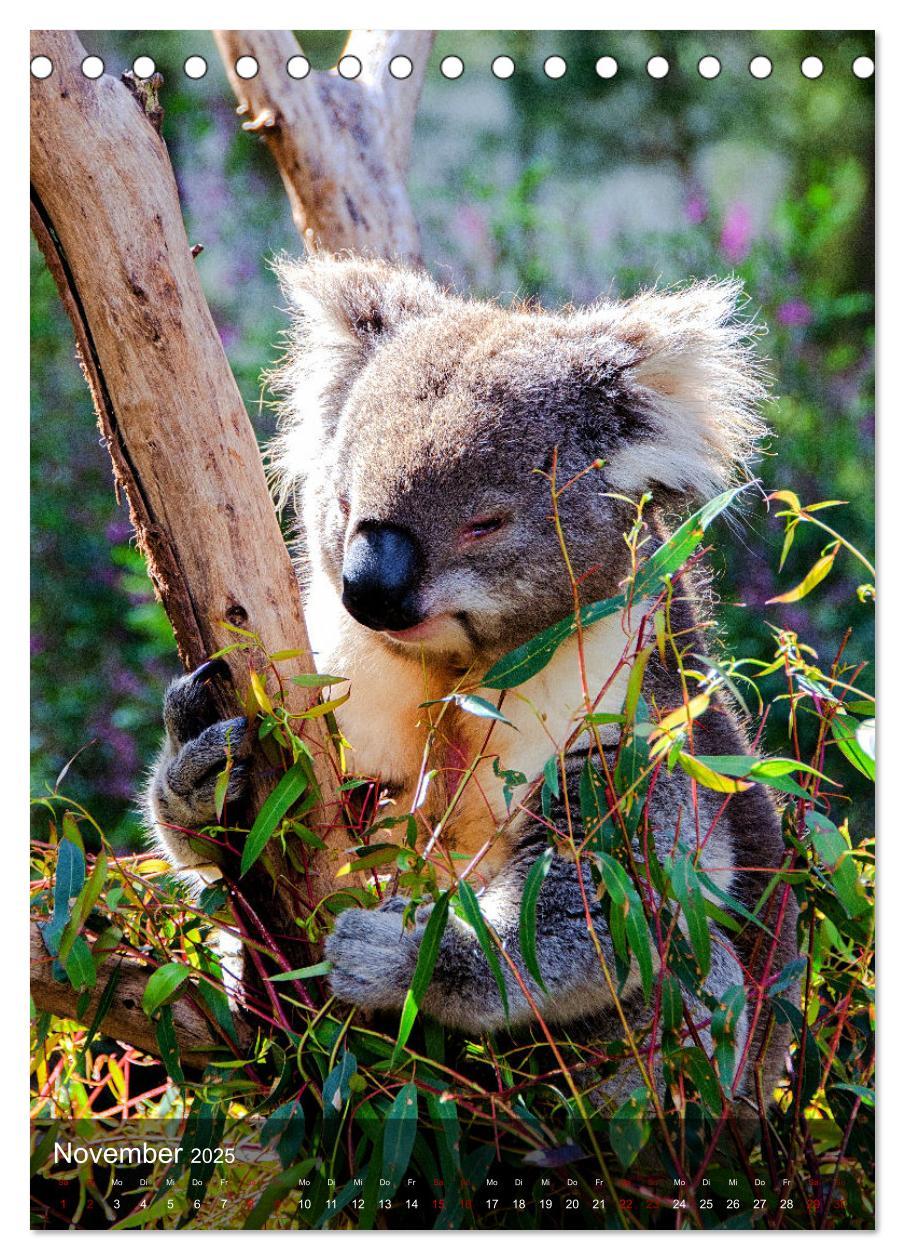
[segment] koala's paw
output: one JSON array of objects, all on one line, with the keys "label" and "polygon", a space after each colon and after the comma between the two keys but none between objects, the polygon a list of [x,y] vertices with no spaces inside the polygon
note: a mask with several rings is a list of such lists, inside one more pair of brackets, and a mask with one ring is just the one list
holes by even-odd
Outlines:
[{"label": "koala's paw", "polygon": [[377,910],[349,909],[340,914],[325,944],[325,956],[332,964],[329,980],[334,994],[344,1002],[371,1010],[401,1010],[413,973],[424,926],[409,930],[404,929],[402,913],[382,908]]},{"label": "koala's paw", "polygon": [[197,828],[214,821],[217,813],[215,801],[218,777],[228,764],[231,768],[224,801],[233,803],[241,798],[247,787],[247,744],[248,724],[243,716],[218,721],[209,685],[222,671],[222,664],[216,660],[169,685],[164,702],[164,720],[167,736],[149,787],[151,811],[155,821],[165,827]]},{"label": "koala's paw", "polygon": [[200,826],[214,821],[217,813],[215,797],[218,777],[230,762],[230,770],[225,797],[225,802],[234,802],[242,798],[247,786],[247,759],[238,755],[247,730],[247,719],[239,717],[216,723],[186,745],[170,760],[160,767],[155,784],[156,802],[162,821],[190,827]]}]

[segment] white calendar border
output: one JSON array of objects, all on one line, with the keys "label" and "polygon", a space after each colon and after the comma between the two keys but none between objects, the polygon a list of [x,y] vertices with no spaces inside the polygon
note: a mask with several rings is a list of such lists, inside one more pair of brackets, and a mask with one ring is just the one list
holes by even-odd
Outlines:
[{"label": "white calendar border", "polygon": [[[17,846],[10,876],[2,880],[5,953],[3,971],[5,1009],[15,1012],[16,1031],[2,1046],[2,1079],[15,1085],[24,1080],[24,1025],[27,1006],[25,903],[28,757],[23,724],[27,710],[28,556],[28,320],[28,261],[24,177],[27,166],[27,28],[8,28],[0,76],[3,158],[15,192],[0,203],[0,228],[6,296],[0,314],[5,365],[5,452],[0,464],[0,527],[2,540],[4,609],[0,625],[6,723],[0,729],[0,775],[7,845]],[[462,3],[432,7],[429,16],[436,29],[674,29],[678,17],[684,29],[739,29],[879,29],[877,63],[879,214],[882,272],[878,272],[879,364],[878,528],[882,539],[881,576],[888,557],[889,587],[900,581],[903,545],[897,534],[905,444],[902,386],[892,375],[905,343],[903,252],[898,228],[905,204],[905,177],[900,159],[905,61],[901,18],[892,16],[891,6],[826,0],[819,5],[764,0],[758,5],[648,3],[630,6],[631,23],[620,23],[607,7],[563,1],[554,7],[555,26],[534,25],[551,8],[489,1]],[[880,908],[880,975],[895,977],[881,992],[880,1064],[884,1088],[879,1136],[882,1230],[857,1240],[843,1230],[825,1234],[818,1244],[829,1253],[900,1233],[902,1187],[895,1184],[905,1126],[902,1089],[895,1079],[905,1040],[905,1003],[897,989],[905,967]],[[7,1237],[27,1227],[27,1128],[20,1118],[26,1109],[14,1091],[0,1145],[0,1177]],[[905,714],[905,673],[891,662],[905,623],[905,596],[891,589],[881,605],[878,634],[884,712]],[[189,28],[186,4],[157,3],[145,30],[248,26],[249,1],[193,4]],[[121,4],[37,3],[28,16],[34,28],[120,29],[125,15]],[[309,1234],[311,1250],[339,1255],[363,1246],[377,1260],[424,1248],[424,1233],[377,1232],[362,1236],[353,1232]],[[900,806],[888,791],[880,797],[881,889],[905,888],[905,847]],[[339,6],[345,27],[422,28],[425,8],[409,0],[377,5],[358,2]],[[221,1257],[247,1256],[248,1240],[241,1234],[199,1234],[169,1234],[176,1244]],[[498,1231],[471,1232],[469,1237],[430,1232],[431,1251],[451,1255],[463,1244],[473,1256],[499,1255]],[[885,723],[881,715],[881,765],[905,754],[901,718]],[[671,1236],[670,1246],[726,1249],[727,1235],[691,1232]],[[271,5],[266,12],[268,28],[292,27],[306,16],[297,5]],[[568,1232],[570,1252],[597,1256],[605,1243],[598,1232]],[[64,1246],[97,1257],[109,1235],[69,1233]],[[516,1231],[522,1255],[549,1255],[550,1234]],[[643,1258],[660,1244],[660,1233],[633,1235],[632,1254]],[[741,1251],[766,1244],[764,1233],[737,1233],[731,1239]],[[32,1234],[28,1242],[38,1251],[58,1246],[57,1234]],[[801,1249],[800,1234],[787,1232],[774,1235],[779,1247]],[[129,1234],[139,1248],[160,1234]]]}]

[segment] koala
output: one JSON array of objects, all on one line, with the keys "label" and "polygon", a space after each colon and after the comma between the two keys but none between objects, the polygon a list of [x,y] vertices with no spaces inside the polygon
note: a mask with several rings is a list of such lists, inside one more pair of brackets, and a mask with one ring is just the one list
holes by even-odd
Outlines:
[{"label": "koala", "polygon": [[[590,710],[620,714],[634,657],[654,639],[644,600],[571,636],[533,679],[501,694],[477,686],[498,658],[574,612],[577,590],[582,605],[618,594],[631,571],[628,535],[645,491],[654,497],[651,546],[666,535],[662,514],[683,511],[732,484],[750,462],[765,431],[756,410],[764,392],[733,282],[707,282],[554,312],[451,295],[419,271],[350,255],[281,263],[281,279],[294,313],[288,354],[273,376],[284,403],[272,465],[297,527],[301,599],[318,669],[347,681],[333,686],[353,775],[376,779],[401,812],[414,809],[442,884],[468,872],[484,916],[503,948],[508,1011],[474,930],[450,913],[422,1009],[446,1025],[476,1035],[535,1022],[611,1038],[622,1034],[602,964],[616,976],[614,944],[581,848],[580,779],[588,757],[613,764],[620,738],[618,722],[592,729],[581,720]],[[749,999],[735,1031],[738,1059],[761,1060],[768,1088],[781,1069],[786,1042],[770,1029],[762,993],[795,952],[795,907],[786,884],[758,904],[785,855],[776,805],[763,786],[726,797],[662,766],[647,797],[645,835],[661,861],[679,846],[693,850],[713,883],[759,915],[767,930],[747,927],[732,938],[711,922],[712,965],[705,988],[718,1001],[731,985],[743,985]],[[150,781],[146,803],[161,846],[176,868],[199,883],[216,878],[217,869],[190,849],[183,832],[214,820],[214,781],[232,750],[228,800],[243,794],[245,720],[214,721],[205,695],[209,668],[172,684],[164,704],[166,740]],[[404,918],[405,898],[387,896],[378,908],[340,913],[325,946],[335,996],[368,1012],[401,1010],[432,906]],[[648,656],[641,692],[653,711],[666,713],[685,703],[678,652],[706,654],[702,620],[707,588],[678,581],[671,603],[671,645]],[[537,984],[520,954],[519,913],[526,876],[550,843],[550,829],[562,837],[537,900],[536,953],[544,985]],[[694,726],[695,754],[744,754],[749,750],[739,719],[716,699]],[[533,789],[551,755],[562,748],[563,785],[545,821]],[[652,1020],[634,966],[622,986],[619,1003],[639,1030]],[[464,690],[489,700],[502,717],[493,719],[448,698]],[[710,1014],[687,994],[706,1048]]]}]

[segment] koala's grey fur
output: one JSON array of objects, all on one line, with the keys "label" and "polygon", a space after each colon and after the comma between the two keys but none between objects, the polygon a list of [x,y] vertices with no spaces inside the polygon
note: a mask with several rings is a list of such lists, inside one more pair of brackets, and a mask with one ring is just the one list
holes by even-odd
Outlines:
[{"label": "koala's grey fur", "polygon": [[[630,569],[626,539],[639,495],[649,487],[658,506],[682,510],[732,483],[764,432],[755,410],[763,393],[732,283],[706,283],[558,313],[472,301],[446,294],[424,275],[375,261],[317,257],[280,268],[295,313],[290,354],[274,379],[287,400],[273,465],[284,497],[296,508],[305,616],[319,668],[349,679],[349,699],[339,714],[354,773],[377,778],[392,791],[402,811],[416,802],[428,832],[455,796],[465,766],[478,763],[434,852],[451,877],[491,842],[476,869],[483,911],[547,1023],[595,1028],[603,1039],[620,1031],[587,916],[612,975],[615,962],[606,924],[586,868],[557,856],[543,885],[537,908],[537,953],[546,988],[532,981],[518,949],[519,906],[526,873],[550,841],[534,804],[507,809],[493,762],[534,779],[586,712],[576,638],[562,647],[544,671],[511,694],[487,693],[514,725],[489,724],[448,703],[430,735],[430,762],[423,761],[429,709],[418,706],[475,683],[498,657],[573,612],[573,593],[551,512],[549,472],[560,488],[601,458],[605,467],[582,477],[557,501],[560,520],[583,604],[616,594]],[[785,856],[776,809],[762,786],[726,799],[662,769],[647,804],[649,835],[661,859],[681,844],[699,848],[712,879],[751,909]],[[243,726],[203,722],[203,682],[174,683],[164,711],[168,737],[149,787],[149,807],[164,849],[182,870],[200,862],[178,830],[212,821],[214,779],[225,763],[226,741],[241,746]],[[369,1010],[399,1010],[409,987],[429,906],[408,931],[396,898],[376,910],[345,910],[326,944],[334,993]],[[344,556],[359,527],[373,521],[401,527],[417,539],[424,562],[416,594],[423,628],[412,638],[359,625],[341,604]],[[447,1024],[477,1034],[504,1026],[501,997],[472,929],[451,915],[423,1008]],[[752,998],[765,972],[774,977],[795,951],[795,913],[792,899],[776,922],[776,894],[761,912],[774,925],[766,936],[747,929],[731,942],[715,926],[709,990],[718,999],[731,984],[744,983]],[[620,711],[629,665],[645,631],[642,608],[586,630],[581,647],[588,691],[603,711]],[[694,729],[697,755],[743,754],[748,748],[732,713],[713,702]],[[590,751],[586,734],[565,754],[566,790],[555,804],[554,825],[580,845],[579,776]],[[653,652],[646,670],[643,695],[662,713],[684,703],[676,659]],[[672,628],[685,649],[702,651],[697,599],[685,585],[673,599]],[[522,988],[505,965],[511,1024],[534,1018]],[[736,1034],[740,1053],[750,1032],[749,1059],[756,1058],[767,1019],[750,1028],[753,1000]],[[621,995],[639,1028],[648,1020],[634,972]],[[767,1089],[779,1071],[785,1043],[776,1035],[764,1060]],[[231,798],[242,790],[240,757],[229,787]],[[706,1046],[709,1017],[691,1005]],[[608,761],[619,732],[602,728]]]}]

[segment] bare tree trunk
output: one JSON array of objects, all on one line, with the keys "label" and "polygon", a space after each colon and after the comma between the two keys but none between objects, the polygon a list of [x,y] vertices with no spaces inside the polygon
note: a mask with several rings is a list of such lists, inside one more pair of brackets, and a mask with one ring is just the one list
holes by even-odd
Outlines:
[{"label": "bare tree trunk", "polygon": [[[420,261],[419,233],[405,184],[416,107],[433,39],[433,32],[399,31],[353,31],[343,53],[360,61],[362,73],[354,79],[344,79],[335,72],[312,71],[302,81],[292,79],[285,69],[289,60],[302,52],[293,34],[287,31],[216,31],[215,37],[248,130],[262,133],[272,151],[285,186],[298,230],[309,248],[348,249],[411,262]],[[235,69],[238,58],[252,55],[260,67],[252,79],[240,78]],[[395,57],[407,57],[413,68],[408,78],[395,79],[387,68]]]}]

